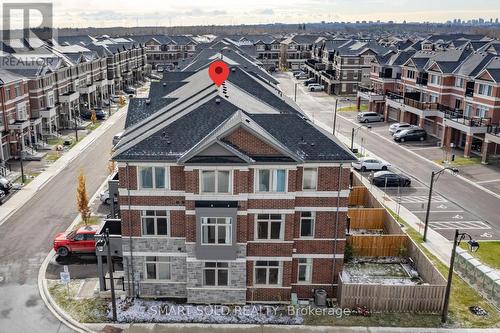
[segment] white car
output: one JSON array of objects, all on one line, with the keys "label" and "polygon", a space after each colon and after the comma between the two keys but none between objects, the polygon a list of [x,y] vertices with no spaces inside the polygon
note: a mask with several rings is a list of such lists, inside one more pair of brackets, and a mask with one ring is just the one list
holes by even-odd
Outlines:
[{"label": "white car", "polygon": [[362,171],[362,172],[370,170],[383,170],[383,171],[387,170],[390,165],[390,164],[381,160],[375,158],[369,157],[364,157],[362,158],[361,158],[357,161],[352,163],[352,165],[354,169]]},{"label": "white car", "polygon": [[391,125],[390,124],[389,131],[390,132],[392,136],[393,135],[404,129],[408,129],[416,127],[415,125],[412,125],[408,123],[396,123]]},{"label": "white car", "polygon": [[312,84],[309,84],[308,86],[308,90],[311,91],[322,91],[324,90],[324,86],[320,84],[316,83]]}]

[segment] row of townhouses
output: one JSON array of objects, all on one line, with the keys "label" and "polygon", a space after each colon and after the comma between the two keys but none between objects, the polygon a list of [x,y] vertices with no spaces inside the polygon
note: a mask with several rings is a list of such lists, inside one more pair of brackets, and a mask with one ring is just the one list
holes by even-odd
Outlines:
[{"label": "row of townhouses", "polygon": [[[238,304],[250,302],[289,302],[293,294],[305,299],[313,297],[314,289],[325,289],[331,297],[337,293],[337,280],[343,264],[349,188],[350,163],[356,159],[335,137],[314,125],[293,102],[282,94],[275,79],[237,45],[229,40],[221,40],[207,46],[179,70],[165,72],[160,82],[152,82],[148,98],[132,98],[128,110],[124,134],[115,149],[113,158],[118,164],[120,214],[125,285],[130,296],[178,298],[193,303]],[[218,89],[208,77],[208,67],[215,59],[223,59],[230,67],[229,77]]]},{"label": "row of townhouses", "polygon": [[35,150],[41,140],[58,133],[58,129],[73,127],[82,109],[91,109],[108,105],[110,96],[142,80],[149,72],[144,46],[130,41],[86,42],[87,36],[70,38],[74,45],[62,40],[45,42],[38,39],[10,39],[1,42],[0,68],[0,112],[1,142],[0,159],[2,163],[13,157],[19,157],[20,152],[30,148]]},{"label": "row of townhouses", "polygon": [[358,106],[360,99],[367,101],[368,109],[385,115],[386,120],[406,122],[422,127],[431,135],[439,139],[441,145],[445,147],[463,149],[463,156],[481,155],[483,162],[487,162],[489,156],[498,156],[500,152],[499,124],[500,120],[500,41],[469,41],[461,44],[461,46],[430,51],[414,50],[402,51],[384,56],[377,56],[371,63],[370,83],[358,91]]}]

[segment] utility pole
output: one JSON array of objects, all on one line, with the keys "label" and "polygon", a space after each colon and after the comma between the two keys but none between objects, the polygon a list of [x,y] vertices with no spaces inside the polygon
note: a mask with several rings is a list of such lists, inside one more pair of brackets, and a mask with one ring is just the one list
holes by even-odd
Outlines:
[{"label": "utility pole", "polygon": [[355,128],[352,128],[351,137],[351,148],[350,146],[351,151],[353,151],[354,143]]},{"label": "utility pole", "polygon": [[294,102],[296,102],[297,92],[297,83],[295,83],[294,86]]},{"label": "utility pole", "polygon": [[73,109],[74,126],[76,142],[78,142],[78,131],[76,115],[76,111],[77,110]]},{"label": "utility pole", "polygon": [[[338,103],[338,99],[336,99],[335,102],[334,116],[333,123],[333,133],[335,136],[336,127],[337,113]],[[352,148],[351,149],[352,151]]]},{"label": "utility pole", "polygon": [[21,139],[22,141],[22,136],[19,132],[18,135],[18,143],[17,143],[19,147],[19,154],[21,173],[21,180],[23,185],[24,185],[25,179],[23,163],[23,153],[22,144]]},{"label": "utility pole", "polygon": [[431,174],[431,179],[430,183],[428,199],[426,213],[425,221],[424,226],[423,241],[426,242],[427,233],[428,229],[429,218],[430,212],[430,206],[431,204],[433,187],[435,174],[433,170]]}]

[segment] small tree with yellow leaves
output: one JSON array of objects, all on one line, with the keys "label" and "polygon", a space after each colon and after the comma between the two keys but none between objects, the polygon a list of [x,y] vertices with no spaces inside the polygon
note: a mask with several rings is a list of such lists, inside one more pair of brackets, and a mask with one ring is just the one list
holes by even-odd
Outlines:
[{"label": "small tree with yellow leaves", "polygon": [[82,219],[85,223],[87,225],[91,212],[90,213],[89,201],[86,189],[86,178],[82,170],[78,175],[77,194],[77,208],[81,215]]},{"label": "small tree with yellow leaves", "polygon": [[90,119],[93,125],[94,124],[97,122],[97,118],[95,110],[93,110],[91,114],[91,119]]}]

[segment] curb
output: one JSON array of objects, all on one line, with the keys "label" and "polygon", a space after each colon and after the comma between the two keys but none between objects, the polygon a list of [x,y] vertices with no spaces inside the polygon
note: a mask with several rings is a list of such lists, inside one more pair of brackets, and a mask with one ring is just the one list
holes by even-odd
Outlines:
[{"label": "curb", "polygon": [[[71,329],[80,333],[96,333],[96,331],[92,330],[74,319],[70,316],[62,309],[59,306],[52,297],[48,291],[47,280],[45,277],[46,270],[50,261],[56,256],[56,252],[52,249],[45,258],[40,267],[38,275],[37,282],[39,293],[46,306],[49,310],[58,320]],[[109,179],[109,175],[89,200],[89,202],[94,202],[99,194],[107,184]],[[80,215],[79,213],[66,230],[67,231],[71,230],[80,220]]]}]

